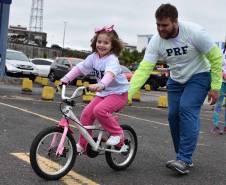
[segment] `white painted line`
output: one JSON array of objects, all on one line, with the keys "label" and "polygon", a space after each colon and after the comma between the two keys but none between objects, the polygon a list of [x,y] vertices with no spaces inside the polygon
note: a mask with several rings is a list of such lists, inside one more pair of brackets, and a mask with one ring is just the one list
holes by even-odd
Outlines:
[{"label": "white painted line", "polygon": [[[59,121],[52,118],[48,117],[44,115],[39,114],[31,111],[29,111],[25,109],[23,109],[19,107],[14,106],[4,103],[0,102],[0,105],[6,106],[11,108],[19,110],[33,115],[41,117],[41,118],[46,119],[52,121],[56,123]],[[138,120],[147,122],[156,124],[166,126],[168,126],[168,124],[154,121],[149,120],[135,117],[134,116],[130,116],[125,114],[117,113],[119,115],[133,119],[137,119]],[[84,105],[81,104],[79,105],[84,107]],[[75,127],[72,125],[71,125],[71,126]]]},{"label": "white painted line", "polygon": [[11,108],[19,110],[33,115],[41,117],[41,118],[49,120],[57,123],[59,121],[52,118],[39,114],[25,109],[23,109],[19,107],[14,106],[4,103],[0,102],[0,105],[6,106]]},{"label": "white painted line", "polygon": [[[56,120],[52,118],[46,116],[24,109],[14,106],[4,103],[0,102],[0,105],[2,105],[16,109],[21,111],[35,115],[41,117],[41,118],[49,120],[54,122],[56,123],[60,120]],[[117,114],[128,118],[135,119],[141,121],[147,122],[149,123],[153,123],[158,125],[169,126],[169,124],[168,123],[164,123],[150,120],[137,117],[132,116],[125,114],[119,113],[115,113]],[[163,111],[167,112],[165,111],[167,110],[163,110],[159,108],[148,107],[144,107],[142,108],[149,109],[153,109]],[[86,105],[82,103],[78,103],[76,104],[82,107],[83,107]],[[210,119],[205,119],[207,118],[203,119],[201,116],[201,119],[210,121]],[[132,107],[136,108],[140,108],[141,107],[131,106]],[[71,125],[74,129],[76,127],[72,125]],[[218,121],[221,123],[224,123],[220,121]]]},{"label": "white painted line", "polygon": [[[57,123],[60,121],[55,119],[54,119],[44,115],[40,114],[30,111],[29,111],[25,109],[23,109],[19,107],[14,106],[0,102],[0,105],[6,106],[11,108],[25,112],[31,114],[42,118],[53,122]],[[76,128],[74,125],[70,125],[71,127]]]},{"label": "white painted line", "polygon": [[[79,174],[71,170],[68,174],[59,180],[68,185],[70,184],[83,185],[85,184],[90,185],[99,185],[99,184]],[[19,159],[24,161],[30,164],[29,154],[27,153],[12,153],[10,154],[18,158]],[[53,163],[48,160],[48,159],[44,159],[46,160],[44,161],[52,164]]]},{"label": "white painted line", "polygon": [[168,124],[155,121],[147,120],[148,119],[139,118],[132,116],[120,113],[115,113],[121,116],[127,117],[133,119],[137,119],[138,120],[147,122],[156,124],[166,126],[168,126]]}]

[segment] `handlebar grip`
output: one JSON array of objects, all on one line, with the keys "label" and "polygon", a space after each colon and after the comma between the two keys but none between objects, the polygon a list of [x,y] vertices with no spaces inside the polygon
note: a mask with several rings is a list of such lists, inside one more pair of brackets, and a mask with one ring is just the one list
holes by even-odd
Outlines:
[{"label": "handlebar grip", "polygon": [[60,92],[61,90],[60,86],[58,84],[56,87],[55,85],[56,92]]},{"label": "handlebar grip", "polygon": [[56,88],[56,92],[60,92],[62,89],[63,85],[67,86],[68,84],[64,82],[61,82],[60,84],[55,87]]},{"label": "handlebar grip", "polygon": [[89,87],[88,86],[83,89],[83,94],[84,94],[88,93],[86,92],[89,91]]}]

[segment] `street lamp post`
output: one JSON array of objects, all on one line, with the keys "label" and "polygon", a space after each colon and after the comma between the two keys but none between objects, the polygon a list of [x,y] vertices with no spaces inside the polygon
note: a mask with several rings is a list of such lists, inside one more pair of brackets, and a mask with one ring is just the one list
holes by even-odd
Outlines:
[{"label": "street lamp post", "polygon": [[65,37],[66,27],[67,23],[68,22],[64,21],[64,25],[63,38],[63,42],[62,53],[62,57],[63,55],[64,47]]}]

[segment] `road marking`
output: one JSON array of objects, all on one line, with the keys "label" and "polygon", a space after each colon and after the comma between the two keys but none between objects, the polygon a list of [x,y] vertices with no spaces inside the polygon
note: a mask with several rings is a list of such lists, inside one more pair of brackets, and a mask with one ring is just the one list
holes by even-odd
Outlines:
[{"label": "road marking", "polygon": [[[86,184],[91,185],[99,185],[99,184],[79,174],[71,170],[68,174],[59,180],[59,181],[63,181],[62,182],[69,185],[70,184],[82,185]],[[12,153],[10,154],[16,157],[21,160],[22,160],[30,164],[29,154],[27,153]],[[45,160],[46,165],[51,162],[49,160],[45,158],[44,160]],[[52,165],[52,162],[51,163]]]},{"label": "road marking", "polygon": [[[0,102],[0,105],[2,105],[12,108],[25,112],[36,116],[40,117],[44,119],[46,119],[53,122],[57,123],[60,121],[55,119],[54,119],[44,115],[40,114],[30,111],[26,110],[28,109],[23,109],[19,107],[14,106]],[[71,127],[76,128],[74,125],[70,125]]]},{"label": "road marking", "polygon": [[[2,105],[16,109],[30,114],[41,117],[41,118],[45,119],[58,123],[58,120],[56,120],[52,118],[48,117],[44,115],[39,114],[31,111],[29,111],[25,109],[19,108],[21,107],[14,106],[4,103],[0,102],[0,105]],[[159,125],[168,126],[168,124],[154,121],[149,120],[145,119],[132,116],[126,115],[127,114],[117,113],[119,115],[133,119],[137,119],[138,120],[147,122],[152,123],[158,124]],[[81,105],[79,106],[83,106],[85,105]]]},{"label": "road marking", "polygon": [[138,120],[147,122],[156,124],[166,126],[168,126],[168,124],[155,121],[147,120],[148,119],[139,118],[132,116],[120,113],[115,113],[121,116],[127,117],[133,119],[137,119]]},{"label": "road marking", "polygon": [[12,108],[22,111],[27,113],[32,114],[36,116],[38,116],[44,119],[46,119],[57,123],[59,121],[52,118],[50,118],[46,116],[33,112],[26,109],[23,109],[19,107],[10,105],[5,103],[0,102],[0,105],[6,106]]},{"label": "road marking", "polygon": [[[43,115],[30,111],[26,109],[23,109],[19,107],[10,105],[5,103],[0,102],[0,105],[2,105],[16,109],[27,113],[32,114],[36,116],[38,116],[44,119],[46,119],[54,122],[57,123],[60,121],[55,119],[54,119],[47,116]],[[147,122],[149,123],[153,123],[158,125],[169,126],[168,123],[164,123],[150,120],[137,117],[131,116],[126,114],[120,113],[116,113],[116,114],[126,117],[133,119],[134,119]],[[78,103],[76,104],[82,107],[83,107],[86,105],[82,103]],[[142,108],[147,108],[161,110],[160,108],[144,107]],[[71,125],[73,128],[77,128],[75,126]],[[224,123],[221,121],[219,121],[219,123]],[[211,120],[209,119],[205,118],[207,119],[205,120]],[[136,108],[139,108],[137,107],[133,106]],[[165,111],[164,109],[163,111]]]}]

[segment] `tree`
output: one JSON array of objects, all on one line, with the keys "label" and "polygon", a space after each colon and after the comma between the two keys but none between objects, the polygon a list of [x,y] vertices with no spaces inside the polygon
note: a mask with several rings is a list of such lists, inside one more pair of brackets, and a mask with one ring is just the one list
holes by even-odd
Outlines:
[{"label": "tree", "polygon": [[144,51],[141,52],[141,53],[136,50],[132,51],[129,51],[131,50],[125,48],[122,52],[119,58],[119,59],[123,65],[129,66],[133,66],[132,65],[140,63],[140,62],[142,59],[144,55]]}]

